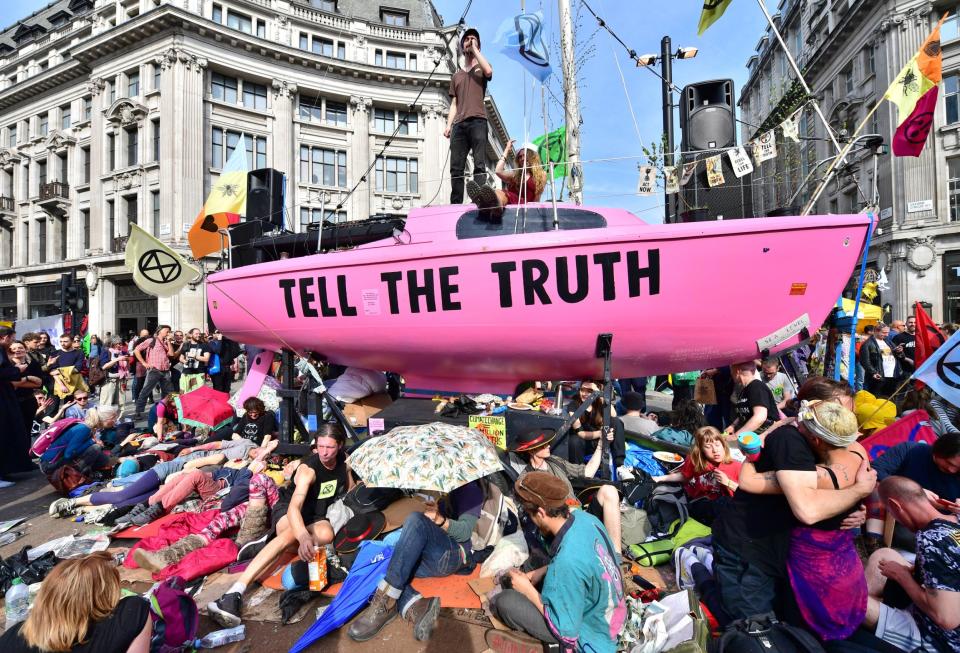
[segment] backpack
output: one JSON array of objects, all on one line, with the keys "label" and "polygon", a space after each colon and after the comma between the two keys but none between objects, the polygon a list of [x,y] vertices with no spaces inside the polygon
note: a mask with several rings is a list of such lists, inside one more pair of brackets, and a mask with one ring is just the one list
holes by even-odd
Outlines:
[{"label": "backpack", "polygon": [[82,421],[76,418],[65,418],[55,422],[42,432],[33,445],[30,450],[30,454],[35,457],[39,457],[69,428]]},{"label": "backpack", "polygon": [[63,496],[68,496],[76,488],[91,483],[93,479],[80,471],[74,466],[69,464],[65,464],[57,468],[52,472],[47,475],[47,479],[57,492]]},{"label": "backpack", "polygon": [[824,649],[812,635],[801,629],[778,621],[773,612],[735,621],[728,626],[718,643],[717,653],[825,653]]},{"label": "backpack", "polygon": [[650,535],[650,528],[646,512],[641,509],[628,506],[621,508],[621,541],[623,549],[631,545],[643,542]]},{"label": "backpack", "polygon": [[689,518],[687,503],[687,498],[682,486],[673,484],[661,484],[656,486],[644,505],[653,533],[665,533],[669,531],[673,523],[679,521],[681,525]]},{"label": "backpack", "polygon": [[667,535],[663,537],[630,545],[626,548],[629,556],[642,566],[653,567],[670,562],[672,556],[675,549],[694,539],[708,536],[712,533],[710,528],[693,519],[689,519],[682,523],[678,521],[672,524]]},{"label": "backpack", "polygon": [[150,653],[172,653],[194,651],[193,644],[198,634],[199,614],[195,601],[184,589],[186,583],[181,576],[173,576],[160,583],[149,595],[150,612],[153,623],[153,632],[150,645]]},{"label": "backpack", "polygon": [[474,551],[479,551],[490,546],[495,546],[502,537],[516,532],[519,522],[517,507],[512,498],[503,493],[498,484],[488,479],[482,479],[481,484],[484,493],[484,497],[479,518],[471,536],[471,544]]}]

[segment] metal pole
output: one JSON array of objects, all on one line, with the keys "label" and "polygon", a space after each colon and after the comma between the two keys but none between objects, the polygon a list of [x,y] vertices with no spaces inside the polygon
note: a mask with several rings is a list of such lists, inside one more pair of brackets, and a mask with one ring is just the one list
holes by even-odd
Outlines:
[{"label": "metal pole", "polygon": [[575,57],[570,0],[558,0],[559,18],[561,33],[561,48],[563,75],[566,131],[566,147],[570,188],[569,195],[576,205],[582,205],[583,172],[580,160],[580,116],[578,94],[576,80]]},{"label": "metal pole", "polygon": [[[664,36],[661,42],[661,65],[664,139],[664,167],[674,166],[674,131],[672,93],[672,44],[669,36]],[[666,192],[666,180],[664,185],[665,201],[664,209],[665,209],[664,221],[667,225],[672,222],[673,204],[673,197]]]}]

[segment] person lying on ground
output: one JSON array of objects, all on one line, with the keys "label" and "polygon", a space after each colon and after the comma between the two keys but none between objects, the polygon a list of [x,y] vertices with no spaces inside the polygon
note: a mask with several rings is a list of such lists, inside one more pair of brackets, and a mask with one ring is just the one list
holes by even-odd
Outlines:
[{"label": "person lying on ground", "polygon": [[483,491],[478,481],[473,481],[458,488],[436,503],[430,504],[424,513],[414,512],[405,519],[400,536],[394,547],[385,577],[381,580],[369,605],[351,624],[348,630],[349,638],[361,642],[371,639],[388,623],[399,615],[412,625],[415,641],[429,641],[439,615],[440,598],[423,598],[410,584],[414,577],[444,577],[474,568],[471,535],[479,518],[483,500]]},{"label": "person lying on ground", "polygon": [[704,524],[711,525],[719,511],[726,505],[737,489],[741,463],[732,459],[728,444],[720,431],[712,426],[704,426],[696,431],[690,453],[678,471],[653,478],[656,483],[683,483],[684,490],[689,500],[688,507],[691,517]]},{"label": "person lying on ground", "polygon": [[[866,610],[867,591],[862,564],[854,543],[855,532],[844,526],[845,520],[858,513],[858,505],[852,505],[848,511],[810,525],[797,525],[792,529],[786,565],[795,602],[786,597],[786,608],[781,616],[796,625],[809,627],[822,641],[843,640],[851,636],[861,624]],[[802,404],[798,417],[805,426],[803,431],[817,458],[818,489],[842,489],[854,485],[856,472],[867,457],[865,450],[856,442],[857,426],[855,417],[836,402],[821,401]],[[741,472],[741,488],[756,494],[779,494],[782,490],[775,473],[757,474],[752,463],[746,462]]]},{"label": "person lying on ground", "polygon": [[289,547],[296,545],[299,557],[305,561],[313,560],[318,548],[331,543],[335,534],[330,522],[326,519],[328,508],[352,488],[353,481],[343,450],[345,434],[340,424],[324,423],[314,434],[313,453],[297,467],[293,484],[282,489],[279,502],[270,513],[277,535],[259,550],[239,579],[218,599],[208,604],[208,613],[213,620],[227,628],[241,624],[242,596],[248,586],[273,563]]},{"label": "person lying on ground", "polygon": [[[943,516],[933,507],[924,489],[914,481],[901,476],[889,476],[880,483],[880,495],[888,510],[897,521],[916,533],[916,558],[913,566],[899,553],[892,549],[881,549],[872,554],[867,565],[868,603],[864,625],[876,629],[877,636],[905,651],[923,651],[952,652],[960,650],[960,527],[955,516]],[[908,601],[902,601],[904,592]]]},{"label": "person lying on ground", "polygon": [[115,407],[104,407],[97,409],[90,409],[83,422],[75,424],[66,429],[47,449],[40,457],[40,469],[48,476],[64,465],[70,464],[83,473],[104,468],[109,464],[109,457],[95,441],[95,435],[100,430],[112,427],[116,422],[119,413]]},{"label": "person lying on ground", "polygon": [[33,608],[25,621],[9,627],[0,639],[0,649],[6,653],[36,653],[40,651],[69,651],[73,653],[149,653],[153,622],[148,601],[139,596],[121,597],[120,576],[112,556],[104,551],[78,558],[63,561],[53,568],[42,583]]},{"label": "person lying on ground", "polygon": [[526,573],[514,569],[508,574],[509,582],[490,602],[490,611],[509,628],[526,633],[543,643],[560,643],[565,650],[590,650],[602,653],[614,653],[617,649],[617,638],[627,616],[619,556],[610,537],[596,518],[584,511],[570,511],[567,504],[567,486],[556,475],[533,471],[525,474],[516,481],[514,488],[523,510],[545,536],[552,539],[550,564]]},{"label": "person lying on ground", "polygon": [[734,380],[741,388],[734,407],[736,417],[733,423],[723,431],[732,444],[742,432],[752,432],[762,436],[767,429],[780,419],[779,409],[772,393],[758,374],[757,361],[751,360],[731,365],[731,371]]},{"label": "person lying on ground", "polygon": [[536,429],[522,433],[512,449],[511,465],[520,472],[537,471],[551,474],[562,480],[568,489],[568,506],[579,507],[581,503],[578,499],[573,486],[574,481],[580,489],[596,487],[596,491],[584,507],[590,514],[603,521],[617,552],[621,553],[621,526],[620,495],[615,486],[610,484],[598,484],[594,479],[599,469],[601,460],[601,441],[597,439],[597,448],[586,465],[571,463],[557,456],[551,455],[550,444],[557,434],[553,429]]},{"label": "person lying on ground", "polygon": [[504,184],[503,190],[498,190],[487,184],[481,185],[469,178],[466,183],[466,191],[472,202],[476,204],[482,215],[496,221],[501,220],[505,205],[521,205],[530,202],[539,202],[547,181],[547,176],[535,145],[526,142],[516,154],[514,168],[510,172],[506,171],[506,160],[512,151],[514,142],[510,140],[496,166],[495,172]]}]

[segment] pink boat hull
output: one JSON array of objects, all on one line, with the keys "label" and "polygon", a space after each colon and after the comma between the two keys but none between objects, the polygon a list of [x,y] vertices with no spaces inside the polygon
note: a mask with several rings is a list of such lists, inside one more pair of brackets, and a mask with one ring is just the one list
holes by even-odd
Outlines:
[{"label": "pink boat hull", "polygon": [[613,377],[622,378],[706,368],[759,356],[763,348],[775,352],[798,342],[803,326],[815,331],[835,304],[858,261],[871,221],[866,215],[788,217],[670,225],[648,225],[624,210],[590,208],[604,217],[607,227],[457,239],[454,225],[466,207],[443,206],[411,211],[404,236],[343,251],[259,264],[218,273],[208,280],[208,302],[214,324],[233,339],[270,350],[316,351],[334,363],[402,373],[410,389],[509,392],[523,379],[591,379],[602,375],[602,361],[594,356],[598,333],[613,333]]}]

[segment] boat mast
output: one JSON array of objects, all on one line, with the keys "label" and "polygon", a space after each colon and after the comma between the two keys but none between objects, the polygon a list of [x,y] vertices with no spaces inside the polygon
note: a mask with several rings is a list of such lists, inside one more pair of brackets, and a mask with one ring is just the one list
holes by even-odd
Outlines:
[{"label": "boat mast", "polygon": [[561,32],[561,45],[566,131],[566,154],[570,187],[569,195],[575,204],[582,205],[583,174],[580,158],[580,115],[576,76],[572,20],[569,0],[558,0],[559,16]]}]

